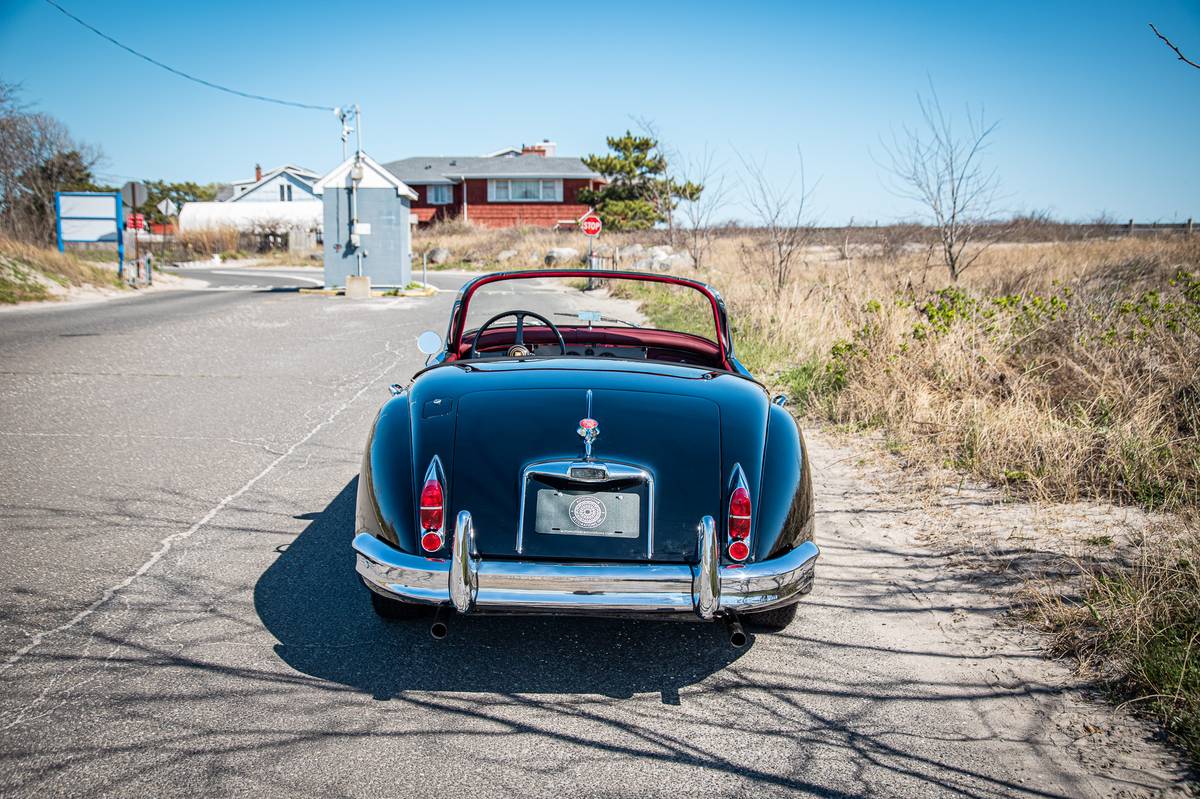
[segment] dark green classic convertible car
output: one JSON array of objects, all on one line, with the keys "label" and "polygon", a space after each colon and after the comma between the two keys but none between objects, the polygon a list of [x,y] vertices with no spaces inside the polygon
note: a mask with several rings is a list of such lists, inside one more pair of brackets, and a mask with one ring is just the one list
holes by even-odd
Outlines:
[{"label": "dark green classic convertible car", "polygon": [[[466,283],[453,305],[446,340],[431,332],[418,342],[431,359],[407,387],[396,386],[370,430],[358,485],[355,548],[359,573],[380,616],[410,619],[433,613],[433,635],[445,635],[447,614],[510,612],[726,620],[735,645],[747,641],[738,619],[779,630],[795,618],[796,604],[811,589],[818,549],[814,543],[812,486],[804,440],[791,414],[735,358],[724,303],[712,286],[668,274],[602,272],[609,286],[635,282],[633,289],[681,292],[711,319],[711,335],[643,327],[588,311],[570,314],[507,308],[468,329],[473,303],[488,286],[498,298],[513,294],[510,281],[587,280],[598,274],[579,269],[492,273]],[[551,315],[572,317],[556,325]]]}]

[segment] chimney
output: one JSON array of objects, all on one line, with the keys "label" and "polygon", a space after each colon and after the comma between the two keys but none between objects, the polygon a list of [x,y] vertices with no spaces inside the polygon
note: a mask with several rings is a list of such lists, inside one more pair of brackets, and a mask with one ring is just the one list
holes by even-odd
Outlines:
[{"label": "chimney", "polygon": [[256,182],[261,181],[262,177],[262,168],[260,164],[255,164],[255,178]]},{"label": "chimney", "polygon": [[530,145],[522,145],[522,155],[529,154],[534,154],[543,157],[554,157],[556,152],[556,144],[545,138],[542,142]]}]

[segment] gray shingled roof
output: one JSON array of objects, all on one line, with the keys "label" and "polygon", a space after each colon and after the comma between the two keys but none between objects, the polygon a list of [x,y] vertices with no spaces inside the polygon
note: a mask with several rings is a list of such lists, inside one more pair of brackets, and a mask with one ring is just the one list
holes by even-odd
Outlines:
[{"label": "gray shingled roof", "polygon": [[474,178],[486,177],[499,178],[600,178],[599,174],[592,172],[579,158],[559,157],[546,157],[533,154],[514,157],[455,157],[449,156],[405,158],[382,165],[406,184],[420,184],[453,183],[461,177]]}]

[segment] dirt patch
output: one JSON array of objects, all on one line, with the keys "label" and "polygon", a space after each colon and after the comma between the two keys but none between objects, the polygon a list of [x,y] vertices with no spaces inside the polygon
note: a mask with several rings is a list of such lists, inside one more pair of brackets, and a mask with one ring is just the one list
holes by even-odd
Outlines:
[{"label": "dirt patch", "polygon": [[881,591],[860,610],[896,621],[878,628],[876,645],[895,654],[881,657],[880,668],[893,657],[917,658],[907,666],[949,694],[973,694],[968,727],[955,732],[1018,746],[1013,753],[1013,772],[1031,779],[1042,760],[1056,761],[1071,795],[1138,796],[1189,795],[1189,773],[1181,754],[1164,742],[1158,728],[1107,702],[1065,664],[1046,659],[1041,636],[1011,611],[1032,580],[1065,579],[1075,571],[1072,559],[1102,549],[1117,557],[1122,545],[1154,519],[1136,510],[1091,504],[1045,505],[1005,502],[1000,491],[976,484],[946,486],[911,478],[879,452],[876,442],[818,431],[808,432],[820,522],[817,539],[823,550],[818,580],[837,583],[865,572]]}]

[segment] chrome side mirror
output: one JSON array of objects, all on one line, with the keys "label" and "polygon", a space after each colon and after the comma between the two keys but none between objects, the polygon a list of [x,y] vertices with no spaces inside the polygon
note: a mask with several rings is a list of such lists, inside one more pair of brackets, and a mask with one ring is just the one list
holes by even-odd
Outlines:
[{"label": "chrome side mirror", "polygon": [[417,346],[420,352],[428,356],[440,352],[442,348],[442,341],[438,333],[430,330],[420,334],[417,339]]}]

